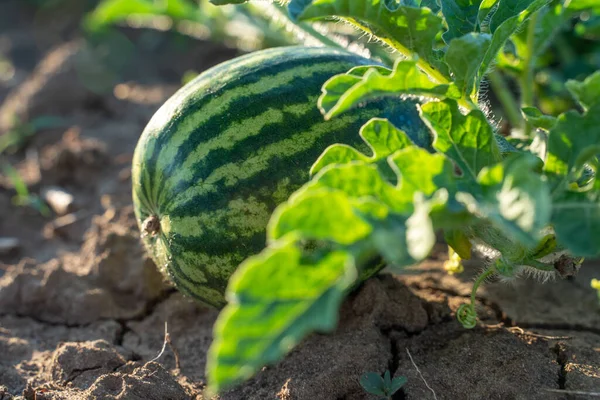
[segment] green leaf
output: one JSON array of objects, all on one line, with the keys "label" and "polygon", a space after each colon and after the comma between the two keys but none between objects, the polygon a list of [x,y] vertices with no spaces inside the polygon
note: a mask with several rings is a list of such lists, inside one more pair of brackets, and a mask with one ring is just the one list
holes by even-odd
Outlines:
[{"label": "green leaf", "polygon": [[[398,212],[405,212],[412,203],[412,194],[415,192],[399,191],[386,180],[382,176],[377,166],[360,162],[354,162],[349,164],[331,166],[324,169],[317,175],[313,181],[308,184],[294,196],[290,200],[296,202],[297,197],[304,196],[304,191],[314,192],[322,188],[330,190],[333,189],[340,191],[352,199],[360,200],[361,198],[368,197],[383,203],[389,208]],[[325,223],[329,221],[326,216],[321,223]],[[336,220],[332,218],[331,223],[336,225]],[[334,203],[324,206],[335,207]],[[343,204],[345,200],[339,199]],[[345,226],[339,229],[345,229]],[[343,225],[341,221],[339,224]]]},{"label": "green leaf", "polygon": [[419,8],[401,5],[397,1],[365,0],[360,1],[352,0],[291,0],[289,7],[291,17],[298,20],[318,19],[334,16],[345,18],[367,32],[377,37],[406,56],[417,55],[444,73],[444,67],[437,52],[433,48],[436,36],[442,27],[442,19],[436,15],[428,8]]},{"label": "green leaf", "polygon": [[392,395],[395,393],[403,386],[407,383],[407,378],[404,376],[398,376],[393,379],[390,388],[389,394]]},{"label": "green leaf", "polygon": [[391,214],[384,219],[376,221],[376,228],[370,238],[370,241],[374,247],[384,258],[388,263],[391,268],[400,269],[406,266],[414,264],[419,261],[411,256],[412,251],[409,251],[409,245],[407,241],[407,227],[406,229],[407,218],[405,215]]},{"label": "green leaf", "polygon": [[501,24],[510,19],[516,16],[523,11],[527,9],[531,4],[534,0],[500,0],[498,3],[498,7],[492,16],[490,22],[490,31],[493,33],[498,29]]},{"label": "green leaf", "polygon": [[154,2],[146,0],[133,0],[129,1],[117,0],[104,0],[87,18],[86,24],[92,29],[119,21],[131,15],[153,15],[158,13],[158,7]]},{"label": "green leaf", "polygon": [[[568,12],[566,11],[562,0],[554,0],[546,7],[540,9],[538,18],[535,27],[534,45],[532,49],[536,57],[542,55],[552,43],[553,40],[569,20],[572,16],[572,12]],[[523,30],[523,35],[527,34],[527,30]]]},{"label": "green leaf", "polygon": [[408,252],[413,259],[417,260],[421,260],[427,257],[431,251],[436,241],[436,237],[433,222],[430,217],[430,213],[433,206],[431,202],[426,200],[423,194],[420,192],[415,200],[415,208],[413,213],[408,219],[406,223],[406,241],[408,248]]},{"label": "green leaf", "polygon": [[[177,19],[189,18],[198,11],[197,6],[191,2],[186,0],[171,0],[158,2],[151,0],[103,0],[87,18],[85,22],[88,28],[95,29],[120,21],[124,20],[134,15],[143,15],[147,16],[164,15]],[[221,4],[228,4],[226,1]]]},{"label": "green leaf", "polygon": [[531,124],[533,127],[541,129],[548,131],[552,129],[555,125],[557,121],[556,117],[544,114],[540,110],[535,107],[523,107],[522,112],[527,122]]},{"label": "green leaf", "polygon": [[474,181],[481,170],[501,160],[500,151],[496,142],[494,133],[485,116],[480,110],[474,110],[465,116],[460,111],[456,102],[451,100],[439,102],[430,102],[421,107],[422,118],[435,134],[433,146],[437,150],[455,161],[462,173]]},{"label": "green leaf", "polygon": [[478,17],[481,2],[481,0],[446,0],[441,2],[441,8],[449,29],[442,35],[444,41],[448,44],[450,44],[452,40],[475,31],[479,24]]},{"label": "green leaf", "polygon": [[449,229],[444,232],[444,238],[447,244],[463,259],[471,259],[471,253],[472,245],[468,237],[463,230],[459,229]]},{"label": "green leaf", "polygon": [[465,97],[469,98],[476,103],[480,82],[478,78],[478,74],[485,52],[489,48],[491,41],[491,35],[475,33],[469,33],[459,38],[452,40],[449,45],[445,56],[445,60],[454,74],[455,82]]},{"label": "green leaf", "polygon": [[548,6],[544,7],[537,12],[536,22],[533,27],[533,45],[528,42],[532,39],[530,30],[532,27],[529,23],[510,37],[517,57],[512,56],[506,57],[504,53],[498,58],[506,63],[504,67],[514,71],[517,75],[523,72],[528,66],[524,64],[529,60],[533,60],[538,57],[542,57],[544,53],[552,43],[556,35],[573,16],[573,12],[568,12],[563,5],[563,0],[552,0]]},{"label": "green leaf", "polygon": [[580,21],[575,25],[574,31],[577,36],[590,40],[600,40],[600,15],[595,15],[590,18],[584,21]]},{"label": "green leaf", "polygon": [[327,148],[313,165],[310,172],[312,177],[325,167],[332,164],[342,164],[354,161],[360,161],[373,163],[386,158],[398,150],[414,145],[406,133],[398,129],[386,119],[374,118],[363,125],[359,133],[360,137],[365,141],[372,151],[372,156],[367,156],[350,146],[341,144],[335,144]]},{"label": "green leaf", "polygon": [[384,381],[382,377],[378,374],[374,372],[368,372],[361,377],[359,382],[365,391],[371,394],[381,396],[386,396],[384,389]]},{"label": "green leaf", "polygon": [[391,74],[393,70],[380,66],[375,65],[371,66],[361,66],[353,68],[345,74],[341,74],[334,77],[329,81],[334,81],[329,88],[326,83],[323,88],[323,93],[319,99],[319,103],[321,110],[329,110],[333,108],[342,96],[355,85],[361,82],[362,78],[370,69],[374,69],[384,76]]},{"label": "green leaf", "polygon": [[518,149],[512,144],[503,136],[499,134],[495,134],[495,139],[498,146],[503,157],[508,154],[513,153],[518,151]]},{"label": "green leaf", "polygon": [[456,196],[471,212],[480,217],[489,219],[497,229],[516,242],[526,246],[535,246],[539,241],[539,233],[550,221],[552,206],[549,185],[541,174],[542,160],[528,153],[517,153],[506,158],[503,162],[482,170],[477,179],[482,192],[460,193]]},{"label": "green leaf", "polygon": [[209,0],[210,2],[211,3],[218,6],[222,5],[233,4],[242,4],[247,2],[249,0]]},{"label": "green leaf", "polygon": [[286,242],[275,248],[268,248],[260,254],[245,261],[231,278],[227,294],[229,303],[219,316],[214,329],[214,340],[209,350],[207,365],[209,389],[221,391],[250,377],[265,365],[273,363],[280,359],[295,345],[312,331],[328,332],[334,329],[338,319],[338,309],[345,294],[355,281],[357,274],[352,257],[346,252],[334,251],[319,257],[303,258],[299,249],[292,242]]},{"label": "green leaf", "polygon": [[496,4],[497,4],[498,0],[483,0],[480,5],[478,13],[478,23],[481,25],[485,20]]},{"label": "green leaf", "polygon": [[600,103],[596,103],[583,116],[573,110],[560,115],[556,124],[548,134],[548,145],[545,172],[553,177],[556,182],[568,183],[576,178],[578,173],[590,159],[596,156],[600,151]]},{"label": "green leaf", "polygon": [[572,254],[585,257],[597,257],[600,253],[600,220],[600,186],[597,180],[593,189],[584,193],[566,192],[562,192],[554,201],[551,221],[558,239],[562,245],[567,247]]},{"label": "green leaf", "polygon": [[[530,18],[533,13],[539,10],[547,4],[550,0],[510,0],[503,3],[501,0],[498,7],[498,10],[494,15],[492,19],[493,20],[495,29],[492,29],[493,34],[491,43],[483,58],[479,71],[479,75],[478,79],[481,80],[486,73],[492,62],[504,46],[508,38],[524,26],[525,22]],[[513,11],[509,8],[514,1],[518,2]],[[523,10],[515,15],[514,10],[519,10]],[[528,4],[527,8],[523,8],[523,4]],[[500,7],[503,7],[501,12]],[[500,13],[496,18],[499,11]]]},{"label": "green leaf", "polygon": [[359,79],[354,79],[354,84],[350,86],[350,80],[347,74],[334,76],[323,85],[323,93],[319,99],[319,105],[327,120],[350,109],[359,103],[371,99],[387,96],[416,95],[437,98],[461,98],[460,92],[454,84],[443,85],[432,82],[429,77],[418,68],[415,61],[397,61],[391,74],[382,74],[379,68],[370,69]]},{"label": "green leaf", "polygon": [[565,85],[571,94],[586,111],[596,104],[600,102],[600,70],[588,76],[583,82],[571,80],[567,81]]},{"label": "green leaf", "polygon": [[389,370],[386,370],[384,374],[384,387],[386,388],[386,392],[391,386],[391,375]]},{"label": "green leaf", "polygon": [[567,4],[567,8],[574,11],[592,10],[596,12],[600,12],[600,5],[597,0],[571,0],[566,2]]},{"label": "green leaf", "polygon": [[399,176],[399,189],[403,196],[412,200],[415,192],[420,192],[428,196],[433,195],[438,189],[443,187],[450,191],[455,190],[456,184],[456,178],[454,174],[454,168],[449,159],[440,154],[432,154],[423,149],[414,146],[403,149],[397,152],[389,158],[389,163]]},{"label": "green leaf", "polygon": [[[290,232],[295,232],[303,237],[314,239],[331,240],[344,244],[349,244],[353,243],[369,234],[371,230],[370,225],[362,220],[355,212],[350,201],[346,195],[340,191],[328,190],[320,190],[318,191],[305,191],[295,196],[288,202],[277,208],[271,221],[277,223],[270,223],[268,227],[268,236],[271,241],[278,239]],[[357,181],[358,186],[352,186],[359,189],[364,188],[369,183],[362,175]],[[346,228],[352,225],[352,229]]]}]

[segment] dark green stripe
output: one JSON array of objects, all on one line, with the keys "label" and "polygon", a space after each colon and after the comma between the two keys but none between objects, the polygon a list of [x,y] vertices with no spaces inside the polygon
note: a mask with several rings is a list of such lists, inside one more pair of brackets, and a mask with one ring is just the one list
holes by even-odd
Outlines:
[{"label": "dark green stripe", "polygon": [[[176,263],[171,263],[168,268],[168,273],[171,280],[180,292],[195,299],[217,308],[222,308],[226,303],[223,296],[217,297],[200,296],[198,293],[198,289],[194,283],[192,283],[185,279],[183,273]],[[225,288],[214,287],[215,290],[219,290],[224,293]],[[195,286],[197,290],[194,290]],[[207,287],[203,285],[202,287]]]},{"label": "dark green stripe", "polygon": [[[132,182],[135,193],[140,202],[143,209],[148,212],[151,212],[152,208],[147,197],[144,189],[144,185],[143,185],[136,181]],[[148,217],[146,215],[144,218]]]},{"label": "dark green stripe", "polygon": [[307,165],[307,160],[314,160],[324,150],[323,143],[316,142],[312,147],[295,154],[294,157],[285,156],[281,157],[273,157],[266,169],[249,178],[241,180],[236,186],[226,186],[223,182],[217,183],[215,191],[203,196],[199,196],[185,202],[176,203],[169,213],[172,218],[195,216],[203,212],[210,212],[226,208],[229,201],[238,198],[256,197],[257,201],[268,204],[272,210],[275,206],[271,197],[278,182],[282,179],[288,177],[299,186],[308,179],[309,168],[299,169],[296,164]]},{"label": "dark green stripe", "polygon": [[[250,249],[257,249],[261,250],[265,247],[266,241],[266,234],[264,231],[255,233],[254,235],[248,238],[235,237],[224,237],[224,233],[232,233],[231,229],[226,228],[219,231],[209,231],[200,236],[185,236],[174,235],[171,239],[171,246],[173,258],[177,259],[179,254],[190,253],[204,254],[215,257],[234,254],[232,253],[248,254]],[[205,270],[202,266],[198,266],[201,270]],[[239,262],[243,261],[242,257]]]},{"label": "dark green stripe", "polygon": [[[204,94],[200,97],[191,97],[179,113],[170,120],[157,137],[153,153],[146,158],[144,168],[152,179],[152,186],[157,185],[153,178],[156,177],[156,164],[162,149],[169,145],[172,135],[177,132],[179,126],[189,115],[201,110],[215,97],[220,96],[228,90],[258,82],[293,68],[308,68],[308,65],[321,65],[325,63],[334,63],[339,64],[340,71],[332,70],[330,74],[322,75],[319,82],[316,78],[306,79],[302,87],[312,94],[319,94],[321,84],[328,78],[337,73],[344,72],[353,66],[366,63],[366,60],[354,55],[343,56],[337,55],[325,54],[312,60],[309,57],[289,60],[285,59],[281,60],[275,58],[273,66],[263,65],[256,68],[257,73],[246,73],[239,78],[221,85],[218,89],[211,91],[210,95]],[[182,146],[181,153],[173,161],[173,165],[180,165],[186,154],[188,146],[195,147],[199,143],[217,135],[223,130],[223,125],[227,124],[234,114],[236,122],[245,119],[239,115],[239,110],[244,109],[260,112],[266,109],[260,104],[256,104],[257,94],[246,98],[242,98],[230,103],[229,107],[210,120],[216,128],[208,129],[203,124],[197,131],[191,132],[189,141]],[[318,87],[313,88],[307,87],[311,84]],[[298,91],[296,86],[293,91]],[[264,94],[259,96],[263,99]]]},{"label": "dark green stripe", "polygon": [[[162,172],[164,176],[171,177],[197,147],[203,143],[215,137],[233,125],[258,116],[270,108],[281,109],[282,105],[303,104],[314,104],[313,110],[305,116],[295,116],[288,113],[283,124],[278,125],[278,132],[271,130],[277,137],[282,138],[282,132],[287,132],[291,129],[298,130],[297,123],[305,128],[324,120],[316,105],[316,97],[323,82],[330,77],[330,73],[321,73],[310,76],[294,79],[288,85],[283,85],[263,93],[259,96],[253,95],[238,98],[230,103],[228,107],[220,111],[220,113],[212,117],[209,121],[188,134],[188,138],[179,148],[174,158],[166,170]],[[238,142],[233,149],[223,149],[223,151],[213,151],[205,158],[208,160],[199,160],[198,165],[193,167],[194,172],[201,169],[203,165],[210,166],[211,171],[217,168],[213,165],[212,159],[218,159],[221,165],[230,162],[234,162],[245,156],[253,153],[242,148],[243,144],[254,144],[254,148],[261,147],[260,142],[268,143],[274,141],[261,132],[259,135],[253,136],[244,141]],[[159,184],[155,189],[155,193],[161,193],[167,183],[165,179],[160,182],[153,182],[153,185]],[[298,86],[307,89],[302,91],[297,90]],[[260,104],[255,104],[256,98],[260,98]],[[239,151],[241,147],[243,151]]]}]

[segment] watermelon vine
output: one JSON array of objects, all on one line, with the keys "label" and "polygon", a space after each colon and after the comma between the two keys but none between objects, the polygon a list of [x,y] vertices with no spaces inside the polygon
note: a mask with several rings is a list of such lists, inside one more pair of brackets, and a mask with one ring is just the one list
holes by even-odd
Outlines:
[{"label": "watermelon vine", "polygon": [[[218,392],[249,378],[267,364],[278,361],[310,332],[334,330],[340,303],[352,288],[381,269],[383,262],[395,270],[417,263],[429,255],[441,231],[453,254],[453,263],[470,258],[473,248],[483,252],[491,260],[474,284],[470,303],[458,309],[457,318],[467,329],[476,326],[475,291],[492,274],[511,280],[527,272],[542,276],[574,274],[584,258],[600,255],[600,180],[596,179],[600,141],[600,70],[583,81],[570,81],[566,85],[579,107],[551,117],[533,106],[532,73],[536,59],[558,30],[580,12],[600,13],[597,3],[584,0],[473,0],[465,3],[453,0],[291,0],[288,5],[290,18],[299,23],[333,17],[366,32],[399,55],[392,66],[372,62],[351,67],[325,81],[317,103],[324,121],[340,121],[366,104],[384,100],[398,103],[417,98],[419,115],[434,140],[430,143],[419,142],[411,126],[398,126],[404,114],[376,115],[355,132],[357,140],[328,146],[311,167],[309,180],[276,209],[268,222],[266,249],[242,262],[229,281],[225,305],[216,324],[207,367],[210,388]],[[482,88],[487,80],[497,91],[518,137],[501,138],[481,99]],[[512,69],[521,84],[521,108],[502,88],[501,78],[493,69],[493,64]],[[510,60],[504,48],[508,42],[515,49]],[[217,4],[240,3],[244,1],[213,0]]]}]

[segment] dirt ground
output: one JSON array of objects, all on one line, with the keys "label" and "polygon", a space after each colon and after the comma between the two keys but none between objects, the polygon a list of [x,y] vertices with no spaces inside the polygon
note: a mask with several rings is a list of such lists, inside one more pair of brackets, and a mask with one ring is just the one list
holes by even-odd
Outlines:
[{"label": "dirt ground", "polygon": [[[141,247],[130,198],[130,163],[136,141],[153,112],[180,86],[181,76],[188,70],[200,71],[237,54],[235,50],[155,31],[122,29],[110,37],[116,51],[80,39],[77,7],[72,15],[43,14],[17,0],[0,1],[0,57],[11,62],[12,70],[0,76],[0,135],[18,119],[23,122],[49,115],[61,117],[59,126],[40,130],[8,159],[36,195],[53,186],[62,188],[74,195],[74,204],[62,215],[42,216],[37,210],[13,205],[14,187],[8,178],[0,174],[0,237],[17,238],[18,246],[0,251],[0,399],[203,399],[205,361],[217,312],[194,304],[165,283]],[[473,275],[482,266],[475,261],[461,276],[449,276],[442,271],[443,249],[436,256],[398,276],[384,274],[367,282],[343,304],[339,328],[331,335],[313,334],[277,366],[268,367],[243,386],[221,396],[223,400],[261,399],[299,400],[375,399],[363,391],[357,381],[364,372],[390,370],[394,376],[405,375],[409,381],[393,399],[577,399],[594,398],[577,392],[600,392],[600,304],[588,281],[600,275],[597,262],[585,264],[577,278],[540,283],[531,280],[486,285],[478,294],[481,325],[466,331],[455,320],[455,310],[468,300]],[[179,359],[170,347],[157,359],[164,342],[165,321]]]}]

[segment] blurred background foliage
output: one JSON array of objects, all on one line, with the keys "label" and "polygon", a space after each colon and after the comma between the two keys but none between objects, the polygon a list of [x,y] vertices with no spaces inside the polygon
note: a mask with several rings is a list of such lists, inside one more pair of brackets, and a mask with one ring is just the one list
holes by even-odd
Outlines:
[{"label": "blurred background foliage", "polygon": [[[295,44],[341,46],[391,65],[397,55],[348,25],[337,21],[295,25],[289,19],[285,5],[259,0],[240,5],[214,6],[207,0],[0,0],[0,103],[32,73],[40,61],[56,47],[73,40],[83,40],[75,64],[77,78],[88,90],[99,95],[112,94],[119,98],[118,88],[129,87],[122,83],[133,80],[148,84],[163,83],[182,85],[194,78],[199,72],[217,62],[213,52],[227,51],[229,57],[263,48]],[[556,115],[576,106],[565,87],[565,82],[570,79],[581,80],[600,68],[600,7],[589,7],[596,0],[552,0],[547,8],[538,13],[535,33],[525,29],[513,36],[495,63],[494,73],[489,82],[489,90],[483,92],[482,102],[488,105],[502,132],[508,134],[514,121],[521,118],[516,107],[510,112],[498,89],[509,88],[516,100],[524,84],[530,85],[534,96],[531,103],[545,113]],[[16,115],[10,128],[4,133],[0,123],[0,175],[11,175],[14,187],[20,187],[17,173],[7,173],[10,163],[3,159],[24,148],[28,139],[49,124],[56,124],[57,116],[44,115],[31,120],[20,120]],[[157,65],[152,74],[147,71],[141,77],[136,66],[141,64]],[[172,68],[172,56],[175,52],[179,54],[178,60],[188,60],[183,65]],[[423,0],[423,4],[429,4],[434,12],[441,12],[437,0]],[[20,19],[18,15],[24,7],[32,18]],[[535,48],[536,58],[527,53],[530,47]],[[437,45],[445,46],[440,33]],[[31,198],[22,189],[20,198]],[[527,44],[530,40],[536,41],[532,47]],[[535,65],[527,64],[535,58]]]},{"label": "blurred background foliage", "polygon": [[[134,45],[122,32],[122,28],[168,33],[170,47],[184,51],[192,40],[210,40],[246,52],[262,48],[300,43],[314,46],[320,42],[344,47],[351,45],[352,49],[388,63],[392,62],[395,56],[363,36],[358,35],[351,27],[338,23],[295,26],[289,20],[284,6],[266,1],[255,1],[241,5],[217,7],[204,0],[23,0],[38,8],[41,16],[76,8],[81,13],[80,26],[90,45],[88,69],[82,69],[83,78],[87,74],[93,90],[100,91],[111,86],[134,52]],[[581,79],[600,68],[600,13],[591,9],[567,11],[563,5],[565,0],[554,0],[546,10],[539,14],[536,35],[537,62],[533,76],[536,105],[545,113],[556,115],[575,105],[563,84],[567,79]],[[507,46],[503,55],[496,60],[496,68],[514,92],[518,91],[518,80],[522,78],[529,57],[524,52],[529,31],[523,29]],[[141,39],[142,44],[158,51],[156,35],[146,34]],[[11,67],[3,57],[0,47],[0,81],[10,73]],[[199,72],[192,69],[179,78],[185,84]],[[93,67],[101,64],[105,67],[102,71]],[[489,98],[495,103],[492,89]]]}]

